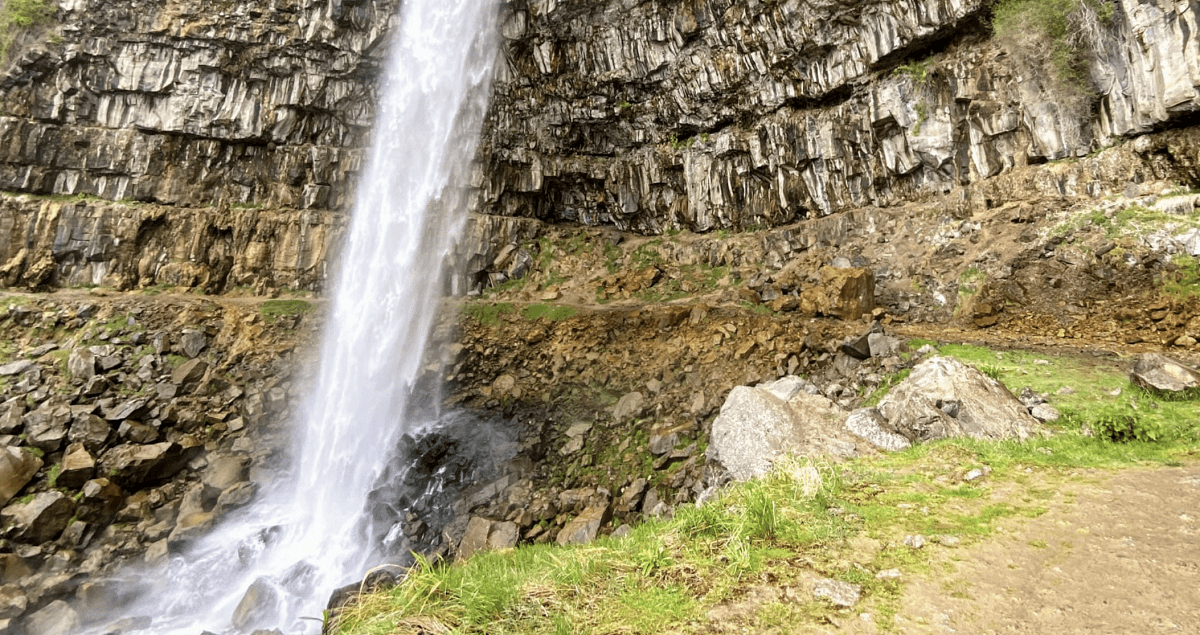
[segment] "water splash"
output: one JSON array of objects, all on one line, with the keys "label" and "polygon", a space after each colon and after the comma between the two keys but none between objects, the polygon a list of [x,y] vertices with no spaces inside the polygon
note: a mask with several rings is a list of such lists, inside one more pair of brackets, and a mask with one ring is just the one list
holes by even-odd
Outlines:
[{"label": "water splash", "polygon": [[[334,291],[315,392],[308,405],[298,448],[294,480],[267,493],[236,519],[224,523],[168,568],[167,579],[127,614],[153,614],[153,624],[140,632],[194,634],[205,628],[219,632],[248,632],[258,628],[281,628],[288,634],[317,632],[324,603],[332,590],[361,574],[373,555],[363,527],[368,494],[385,468],[400,436],[415,424],[404,422],[409,392],[417,376],[436,311],[445,267],[465,218],[465,186],[485,113],[496,48],[496,4],[477,0],[405,0],[377,115],[374,144],[363,174]],[[248,588],[256,600],[238,607]]]}]

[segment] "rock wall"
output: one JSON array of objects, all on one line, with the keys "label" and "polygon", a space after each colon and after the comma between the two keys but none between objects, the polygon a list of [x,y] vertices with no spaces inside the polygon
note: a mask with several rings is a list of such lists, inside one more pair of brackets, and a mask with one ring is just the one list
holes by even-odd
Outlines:
[{"label": "rock wall", "polygon": [[[983,181],[1022,164],[1079,156],[1121,138],[1184,122],[1200,101],[1200,49],[1195,8],[1161,0],[1116,0],[1091,61],[1091,80],[1098,95],[1091,118],[1064,111],[1043,74],[1025,67],[990,37],[987,0],[909,0],[821,2],[810,0],[660,0],[656,1],[506,0],[500,3],[504,47],[476,179],[478,212],[615,226],[639,232],[773,225],[868,205],[907,203]],[[347,209],[371,125],[380,59],[396,21],[397,0],[237,0],[211,7],[166,0],[62,0],[56,34],[16,62],[0,82],[0,189],[46,194],[79,194],[196,207],[226,203],[309,209]]]},{"label": "rock wall", "polygon": [[[1134,172],[1196,186],[1188,124],[1199,101],[1200,54],[1193,8],[1157,0],[1117,0],[1089,69],[1098,96],[1090,115],[1080,118],[1054,98],[1054,87],[990,37],[990,2],[954,0],[818,3],[811,0],[606,2],[509,0],[500,3],[504,47],[474,178],[474,221],[459,255],[471,264],[450,286],[460,292],[479,288],[494,272],[522,266],[509,260],[517,243],[537,236],[539,221],[609,225],[639,233],[773,226],[849,210],[938,201],[965,215],[1027,196],[1022,180],[1034,177],[1039,196],[1100,197],[1124,191]],[[234,287],[320,289],[326,280],[325,262],[340,236],[371,123],[379,64],[395,22],[396,0],[228,2],[213,10],[163,0],[63,1],[56,34],[15,62],[0,83],[0,189],[52,197],[0,201],[0,283],[50,286],[92,284],[122,288],[166,284],[221,290]],[[1084,166],[1075,182],[1050,165],[1041,173],[1020,168],[1083,154],[1137,136],[1116,177]],[[1144,133],[1167,127],[1186,129],[1147,139]],[[1147,167],[1126,170],[1130,156]]]},{"label": "rock wall", "polygon": [[76,194],[193,206],[227,202],[310,208],[342,208],[347,201],[373,116],[374,85],[398,4],[397,0],[243,0],[215,5],[174,0],[63,0],[58,9],[59,34],[18,60],[0,84],[0,189],[41,193]]},{"label": "rock wall", "polygon": [[614,225],[640,232],[773,225],[868,205],[895,205],[978,183],[1020,165],[1083,155],[1114,140],[1180,121],[1200,104],[1200,44],[1193,38],[1197,17],[1194,7],[1160,0],[1118,0],[1090,68],[1098,96],[1092,118],[1078,118],[1060,103],[1046,78],[989,39],[990,2],[940,0],[735,2],[727,0],[627,3],[532,1],[515,7],[505,28],[507,64],[498,84],[485,159],[485,204],[496,213]]}]

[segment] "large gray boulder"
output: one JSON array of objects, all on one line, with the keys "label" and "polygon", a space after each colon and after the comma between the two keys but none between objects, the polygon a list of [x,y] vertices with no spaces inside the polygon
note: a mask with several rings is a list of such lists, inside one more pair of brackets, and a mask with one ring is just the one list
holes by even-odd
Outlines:
[{"label": "large gray boulder", "polygon": [[1140,356],[1136,359],[1130,378],[1133,383],[1150,391],[1165,392],[1169,393],[1186,391],[1200,386],[1200,374],[1181,362],[1161,354],[1155,353],[1148,353]]},{"label": "large gray boulder", "polygon": [[76,502],[55,489],[37,494],[29,502],[11,504],[0,510],[0,518],[6,529],[6,535],[15,541],[38,544],[56,539],[66,527],[76,510]]},{"label": "large gray boulder", "polygon": [[1038,422],[1030,416],[1025,406],[1000,382],[963,363],[949,357],[933,357],[918,364],[907,378],[895,387],[879,404],[878,411],[886,422],[885,427],[915,443],[942,438],[964,436],[981,439],[1028,438],[1040,430]]},{"label": "large gray boulder", "polygon": [[857,454],[857,440],[847,432],[844,425],[847,413],[834,403],[811,390],[808,383],[797,377],[787,377],[755,387],[739,386],[731,391],[712,426],[708,458],[723,465],[737,481],[766,476],[777,459],[787,454],[809,456],[816,455],[846,457]]},{"label": "large gray boulder", "polygon": [[0,506],[6,505],[24,486],[28,484],[43,464],[42,460],[30,453],[15,447],[5,446],[0,451]]}]

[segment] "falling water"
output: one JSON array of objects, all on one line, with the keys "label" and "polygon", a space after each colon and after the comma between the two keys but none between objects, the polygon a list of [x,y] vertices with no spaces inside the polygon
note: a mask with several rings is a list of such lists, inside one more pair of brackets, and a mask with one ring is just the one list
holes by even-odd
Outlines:
[{"label": "falling water", "polygon": [[[377,115],[374,145],[362,178],[334,291],[315,392],[308,404],[296,452],[297,462],[291,482],[268,493],[237,518],[224,523],[169,568],[166,579],[125,613],[152,615],[154,623],[143,632],[194,634],[205,628],[220,633],[279,627],[287,634],[317,632],[324,604],[332,590],[362,574],[373,553],[362,529],[367,498],[407,426],[403,417],[436,311],[443,270],[464,220],[464,190],[485,110],[495,54],[495,3],[478,0],[405,0]],[[253,586],[256,593],[255,614],[235,626],[230,620],[247,589]]]}]

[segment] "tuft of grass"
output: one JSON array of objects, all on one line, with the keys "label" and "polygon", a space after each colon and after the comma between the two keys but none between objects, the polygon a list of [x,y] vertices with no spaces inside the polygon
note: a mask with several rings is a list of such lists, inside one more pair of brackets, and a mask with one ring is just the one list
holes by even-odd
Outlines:
[{"label": "tuft of grass", "polygon": [[575,315],[579,312],[575,307],[559,305],[539,304],[529,305],[522,309],[521,316],[528,320],[536,320],[540,319],[552,322],[562,321]]},{"label": "tuft of grass", "polygon": [[501,316],[508,314],[514,313],[516,309],[512,303],[490,303],[476,302],[467,304],[463,309],[464,314],[485,326],[494,326],[499,324]]},{"label": "tuft of grass", "polygon": [[286,316],[296,316],[304,314],[312,310],[312,305],[308,302],[304,300],[294,299],[274,299],[263,302],[259,309],[262,316],[268,320],[273,321]]}]

